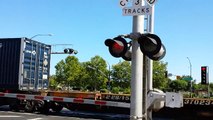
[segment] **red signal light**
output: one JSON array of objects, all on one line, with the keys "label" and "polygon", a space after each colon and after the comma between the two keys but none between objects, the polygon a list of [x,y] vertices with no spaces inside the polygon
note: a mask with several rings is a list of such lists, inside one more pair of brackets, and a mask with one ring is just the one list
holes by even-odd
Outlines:
[{"label": "red signal light", "polygon": [[202,67],[201,69],[202,71],[206,71],[206,67]]},{"label": "red signal light", "polygon": [[118,44],[118,42],[114,42],[114,44],[112,46],[112,50],[117,53],[121,53],[124,49],[124,46]]},{"label": "red signal light", "polygon": [[208,66],[201,66],[201,84],[208,84],[209,82],[208,70]]},{"label": "red signal light", "polygon": [[121,57],[125,60],[129,61],[131,60],[131,56],[129,54],[129,49],[128,44],[126,40],[120,36],[116,37],[112,39],[109,39],[105,40],[105,45],[109,47],[109,51],[112,56],[115,57]]}]

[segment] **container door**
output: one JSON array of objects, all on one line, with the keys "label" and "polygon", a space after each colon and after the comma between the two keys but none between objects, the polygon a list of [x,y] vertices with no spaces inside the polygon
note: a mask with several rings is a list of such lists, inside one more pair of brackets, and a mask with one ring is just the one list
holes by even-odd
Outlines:
[{"label": "container door", "polygon": [[46,89],[48,88],[49,81],[47,80],[49,79],[50,53],[51,47],[48,45],[43,44],[35,41],[28,40],[27,39],[25,43],[24,58],[24,68],[23,73],[24,71],[23,85],[23,89],[31,90],[35,90]]},{"label": "container door", "polygon": [[38,61],[38,67],[39,65],[38,70],[38,89],[47,89],[49,85],[49,77],[50,61],[50,55],[51,49],[50,51],[50,46],[44,45],[45,44],[40,44],[38,47],[39,52]]}]

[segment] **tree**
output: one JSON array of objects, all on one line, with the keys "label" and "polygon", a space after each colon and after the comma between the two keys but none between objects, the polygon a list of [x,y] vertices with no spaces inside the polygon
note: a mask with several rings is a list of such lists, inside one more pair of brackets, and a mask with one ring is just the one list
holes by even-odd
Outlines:
[{"label": "tree", "polygon": [[[66,87],[75,87],[83,89],[98,90],[107,88],[106,84],[109,79],[109,72],[111,76],[111,86],[114,87],[119,87],[115,89],[118,90],[130,92],[131,69],[131,67],[130,62],[126,61],[120,62],[119,63],[112,66],[112,70],[110,72],[107,68],[107,65],[105,60],[101,57],[97,55],[97,56],[91,58],[90,61],[80,63],[77,58],[73,56],[69,56],[64,60],[62,60],[55,66],[56,70],[56,77],[55,81],[59,84]],[[153,87],[157,88],[162,89],[168,88],[169,79],[165,77],[165,72],[167,68],[167,63],[166,63],[159,61],[154,61],[153,64]]]},{"label": "tree", "polygon": [[213,91],[213,83],[209,83],[209,87],[211,92]]},{"label": "tree", "polygon": [[62,84],[63,86],[68,87],[72,86],[73,87],[77,87],[82,86],[78,84],[78,83],[80,79],[81,65],[77,58],[74,56],[68,56],[65,60],[65,61],[62,60],[55,66],[56,70],[56,80],[57,82]]},{"label": "tree", "polygon": [[100,56],[96,56],[92,58],[91,59],[91,60],[87,62],[84,62],[83,64],[85,71],[86,69],[83,79],[87,81],[87,87],[91,90],[99,90],[105,88],[106,88],[106,83],[108,80],[108,73],[106,61],[101,57]]},{"label": "tree", "polygon": [[165,63],[161,61],[153,61],[153,87],[155,88],[164,89],[168,88],[169,80],[169,79],[165,77],[165,73],[167,70],[167,63]]},{"label": "tree", "polygon": [[187,89],[188,83],[188,82],[184,80],[175,80],[171,81],[171,82],[169,86],[171,86],[169,87],[176,91],[180,91],[189,90]]},{"label": "tree", "polygon": [[204,85],[200,83],[198,84],[197,84],[194,86],[195,90],[208,90],[208,85]]},{"label": "tree", "polygon": [[49,88],[52,89],[56,89],[59,84],[56,82],[56,77],[57,76],[53,75],[49,77]]},{"label": "tree", "polygon": [[128,89],[130,89],[131,72],[131,69],[130,62],[126,61],[122,61],[124,62],[120,62],[117,64],[112,66],[112,75],[111,73],[112,77],[113,83],[112,82],[113,87],[117,87],[123,89],[123,90]]},{"label": "tree", "polygon": [[74,56],[68,56],[65,60],[65,65],[66,63],[64,70],[65,74],[67,78],[67,84],[70,86],[75,87],[79,87],[78,84],[75,84],[80,80],[79,75],[81,71],[81,66],[79,61],[78,58],[77,58]]},{"label": "tree", "polygon": [[67,75],[66,77],[64,69],[65,67],[65,63],[62,59],[60,62],[56,64],[55,69],[56,67],[56,71],[55,80],[58,84],[65,85],[65,84],[67,80]]}]

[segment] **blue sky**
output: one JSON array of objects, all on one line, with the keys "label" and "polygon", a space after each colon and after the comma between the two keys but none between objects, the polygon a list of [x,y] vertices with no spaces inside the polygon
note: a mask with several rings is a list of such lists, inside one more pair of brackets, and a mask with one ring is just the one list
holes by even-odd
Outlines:
[{"label": "blue sky", "polygon": [[[104,44],[105,39],[114,37],[120,34],[124,34],[131,33],[132,29],[132,16],[122,16],[122,10],[119,6],[119,0],[39,0],[0,0],[0,13],[1,17],[0,22],[0,38],[27,37],[29,38],[37,34],[53,33],[53,36],[39,36],[34,39],[49,44],[73,44],[70,46],[58,46],[52,49],[55,50],[61,50],[66,47],[72,47],[80,52],[75,56],[82,62],[90,60],[90,58],[99,55],[102,57],[111,65],[118,63],[121,59],[112,57],[109,53],[107,48]],[[212,0],[207,0],[203,1],[199,0],[158,0],[155,7],[155,24],[154,33],[160,37],[167,50],[167,55],[161,60],[168,63],[168,72],[177,75],[189,75],[190,68],[189,65],[188,56],[192,64],[192,76],[200,83],[200,68],[202,65],[209,66],[210,78],[213,71],[213,57],[211,52],[213,52],[212,46],[213,46],[212,38],[213,32],[213,13]],[[61,60],[68,56],[66,55],[52,55],[51,62],[51,74],[54,74],[54,66]]]}]

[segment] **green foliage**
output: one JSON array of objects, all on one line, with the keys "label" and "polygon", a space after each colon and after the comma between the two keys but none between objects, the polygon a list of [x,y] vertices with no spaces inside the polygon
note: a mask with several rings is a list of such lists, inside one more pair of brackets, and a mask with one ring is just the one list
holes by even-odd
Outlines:
[{"label": "green foliage", "polygon": [[169,83],[169,79],[165,77],[165,72],[167,69],[167,63],[165,63],[161,61],[153,61],[153,87],[156,88],[163,89],[168,88]]},{"label": "green foliage", "polygon": [[56,70],[56,79],[55,79],[57,83],[62,85],[62,87],[69,87],[84,90],[88,90],[86,89],[93,90],[99,90],[103,88],[106,88],[106,83],[108,79],[108,70],[106,69],[107,67],[105,60],[99,56],[94,56],[96,57],[91,58],[91,60],[87,62],[80,63],[76,57],[74,56],[69,56],[64,60],[66,61],[62,60],[55,66]]},{"label": "green foliage", "polygon": [[56,70],[56,76],[55,74],[56,79],[55,79],[57,83],[65,84],[67,80],[64,69],[65,65],[65,62],[62,60],[55,66]]},{"label": "green foliage", "polygon": [[81,71],[81,66],[77,58],[73,56],[68,56],[65,60],[66,64],[64,70],[65,70],[65,74],[67,78],[67,85],[76,87],[80,87],[79,84],[75,84],[78,83],[79,83],[80,77],[79,79],[79,75]]},{"label": "green foliage", "polygon": [[113,87],[111,92],[117,94],[120,92],[120,88],[118,87]]},{"label": "green foliage", "polygon": [[57,88],[58,84],[56,81],[56,76],[54,75],[52,76],[50,76],[49,81],[50,81],[49,84],[50,89],[54,89],[55,90]]},{"label": "green foliage", "polygon": [[131,92],[130,88],[125,88],[124,90],[123,88],[123,93],[126,94],[130,94]]},{"label": "green foliage", "polygon": [[100,92],[103,93],[107,93],[110,92],[106,89],[101,89]]},{"label": "green foliage", "polygon": [[[100,56],[96,56],[91,58],[90,61],[80,63],[78,59],[74,56],[69,56],[64,60],[62,60],[55,66],[56,70],[56,74],[52,76],[50,76],[50,85],[49,85],[51,89],[58,89],[61,87],[65,87],[80,89],[84,91],[90,90],[92,91],[97,90],[103,92],[108,92],[107,81],[111,80],[110,81],[110,85],[111,91],[113,93],[118,93],[120,92],[128,94],[130,93],[131,70],[131,66],[130,62],[126,61],[120,62],[112,66],[113,67],[109,70],[107,66],[107,62],[101,57]],[[166,91],[171,90],[178,91],[189,91],[191,86],[190,84],[191,82],[186,80],[182,79],[187,78],[190,76],[181,76],[179,80],[175,80],[171,81],[171,80],[165,77],[165,71],[167,71],[167,64],[162,61],[153,61],[153,87],[156,88]],[[194,84],[196,83],[192,81],[192,85],[194,87],[192,87],[194,91],[201,90],[207,91],[208,89],[208,85]],[[209,88],[210,92],[212,92],[213,90],[213,83],[210,83]],[[189,94],[186,92],[186,96],[191,94],[192,93]],[[197,95],[192,95],[195,96]]]},{"label": "green foliage", "polygon": [[[120,62],[114,65],[113,65],[111,70],[108,69],[107,64],[105,60],[99,56],[96,56],[90,59],[90,61],[80,63],[76,57],[72,56],[68,56],[65,60],[61,60],[55,67],[56,69],[56,75],[50,77],[50,88],[53,89],[58,89],[58,87],[65,87],[78,88],[85,91],[89,90],[93,91],[96,90],[104,92],[108,92],[108,88],[107,88],[106,84],[109,79],[109,75],[110,75],[111,87],[110,85],[111,91],[111,92],[116,93],[122,92],[128,94],[130,93],[131,70],[131,67],[130,62],[126,61]],[[185,91],[189,90],[190,85],[188,81],[184,80],[179,80],[171,81],[170,79],[166,78],[165,77],[165,72],[167,69],[167,63],[161,62],[163,61],[154,61],[153,64],[153,84],[154,88],[158,88],[166,91],[170,89],[177,91]],[[196,90],[206,90],[208,89],[206,85],[197,84],[193,83],[193,89]],[[212,91],[213,85],[213,84],[209,84],[211,92]],[[186,76],[182,76],[181,79],[184,77],[188,77]]]},{"label": "green foliage", "polygon": [[56,70],[56,81],[62,85],[64,87],[71,87],[69,86],[77,87],[82,86],[78,84],[81,76],[80,77],[81,69],[82,69],[80,64],[77,58],[73,56],[68,56],[65,60],[65,61],[62,60],[55,66]]},{"label": "green foliage", "polygon": [[207,90],[208,88],[208,86],[206,85],[199,84],[195,84],[194,86],[195,90]]},{"label": "green foliage", "polygon": [[188,82],[184,80],[173,80],[172,82],[171,80],[170,86],[169,84],[170,88],[171,88],[176,91],[182,91],[187,90]]},{"label": "green foliage", "polygon": [[122,61],[124,62],[120,62],[117,64],[112,66],[112,71],[111,75],[113,83],[112,86],[115,87],[119,87],[123,89],[128,88],[130,88],[131,73],[131,69],[130,62],[126,61]]},{"label": "green foliage", "polygon": [[89,88],[91,90],[100,90],[102,88],[106,88],[106,83],[108,79],[108,72],[106,68],[107,68],[107,66],[105,60],[99,56],[94,56],[96,57],[91,58],[91,60],[87,62],[85,62],[83,63],[84,71],[85,74],[83,78],[84,81],[87,81],[87,88]]},{"label": "green foliage", "polygon": [[[56,70],[56,74],[51,84],[55,86],[56,86],[56,84],[60,85],[61,87],[78,88],[85,91],[89,90],[92,91],[98,90],[99,91],[108,89],[107,85],[107,81],[111,80],[110,84],[111,92],[116,93],[122,92],[127,94],[130,93],[131,70],[131,63],[127,61],[123,61],[116,64],[112,66],[112,67],[109,71],[107,64],[107,63],[102,57],[98,56],[93,57],[88,61],[80,63],[78,59],[74,56],[69,56],[64,60],[62,60],[55,66]],[[154,61],[153,64],[153,75],[154,87],[156,88],[163,89],[168,88],[169,79],[165,78],[165,74],[164,74],[166,70],[167,64],[160,61]]]},{"label": "green foliage", "polygon": [[209,86],[211,92],[213,92],[213,83],[210,83]]}]

